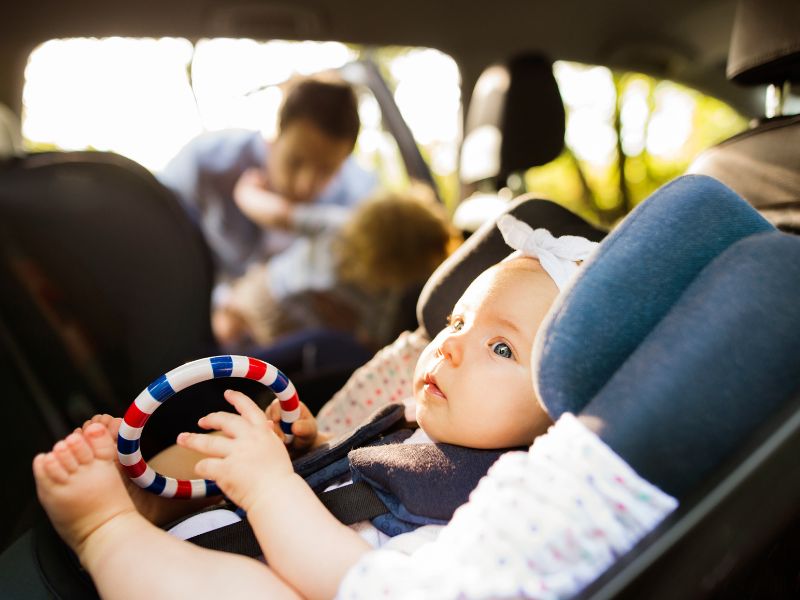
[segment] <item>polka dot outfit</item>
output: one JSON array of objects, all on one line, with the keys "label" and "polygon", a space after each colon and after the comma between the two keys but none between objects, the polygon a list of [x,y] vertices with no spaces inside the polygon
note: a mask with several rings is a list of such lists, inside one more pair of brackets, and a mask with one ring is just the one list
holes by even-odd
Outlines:
[{"label": "polka dot outfit", "polygon": [[345,576],[337,596],[340,600],[384,598],[468,599],[477,598],[569,598],[585,587],[677,507],[677,501],[645,481],[571,414],[564,414],[545,436],[538,438],[528,452],[510,452],[498,460],[471,495],[468,503],[458,509],[450,523],[437,531],[425,528],[394,538],[384,548],[366,554]]},{"label": "polka dot outfit", "polygon": [[372,359],[353,374],[343,388],[326,403],[317,415],[317,422],[320,432],[336,436],[347,433],[359,425],[378,409],[391,403],[401,403],[412,395],[412,379],[417,360],[429,341],[420,331],[402,333],[395,342],[379,351]]}]

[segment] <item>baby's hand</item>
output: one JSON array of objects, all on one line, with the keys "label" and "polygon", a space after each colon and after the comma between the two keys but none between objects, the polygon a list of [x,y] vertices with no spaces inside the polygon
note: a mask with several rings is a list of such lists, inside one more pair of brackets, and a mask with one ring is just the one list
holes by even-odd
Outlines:
[{"label": "baby's hand", "polygon": [[[318,432],[315,418],[305,404],[300,402],[300,413],[299,417],[292,425],[292,433],[295,437],[289,446],[290,451],[294,457],[301,454],[318,444]],[[279,400],[275,399],[269,406],[266,411],[266,417],[275,424],[275,429],[281,438],[285,439],[283,433],[280,429],[279,425],[280,417],[280,407]]]},{"label": "baby's hand", "polygon": [[197,421],[201,428],[219,431],[224,435],[181,433],[177,440],[177,445],[208,455],[196,464],[195,470],[199,476],[216,481],[222,491],[235,503],[247,510],[254,506],[267,494],[276,493],[274,488],[279,488],[283,479],[294,474],[287,451],[273,424],[266,417],[265,413],[245,394],[228,389],[223,396],[236,410],[238,414],[223,412],[212,413]]}]

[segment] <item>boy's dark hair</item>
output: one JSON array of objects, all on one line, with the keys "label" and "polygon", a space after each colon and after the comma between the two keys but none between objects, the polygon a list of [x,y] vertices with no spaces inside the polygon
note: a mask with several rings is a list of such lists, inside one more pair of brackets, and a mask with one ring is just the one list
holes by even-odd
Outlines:
[{"label": "boy's dark hair", "polygon": [[360,124],[356,94],[350,84],[334,75],[326,74],[298,78],[289,82],[289,86],[279,113],[279,127],[281,131],[288,127],[292,122],[302,118],[309,120],[322,131],[333,138],[351,141],[354,146],[359,130]]}]

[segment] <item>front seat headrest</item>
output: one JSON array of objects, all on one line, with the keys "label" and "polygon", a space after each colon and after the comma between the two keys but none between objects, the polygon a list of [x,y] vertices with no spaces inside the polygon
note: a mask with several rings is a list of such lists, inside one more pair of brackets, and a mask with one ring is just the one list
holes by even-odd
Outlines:
[{"label": "front seat headrest", "polygon": [[465,136],[462,149],[461,172],[462,182],[471,183],[490,178],[496,178],[503,183],[511,173],[548,163],[558,157],[564,146],[565,124],[565,111],[550,60],[539,54],[522,54],[514,57],[505,64],[492,66],[486,69],[475,85],[466,119]]},{"label": "front seat headrest", "polygon": [[786,81],[796,82],[800,81],[800,3],[796,0],[740,0],[736,12],[731,40],[727,70],[727,78],[744,85],[780,84]]}]

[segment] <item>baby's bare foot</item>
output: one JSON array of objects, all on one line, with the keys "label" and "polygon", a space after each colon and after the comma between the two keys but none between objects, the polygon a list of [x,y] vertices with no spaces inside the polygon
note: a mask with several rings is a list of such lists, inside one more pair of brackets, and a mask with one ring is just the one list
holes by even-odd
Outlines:
[{"label": "baby's bare foot", "polygon": [[37,494],[51,521],[60,535],[81,557],[88,539],[103,526],[127,514],[135,513],[136,509],[127,492],[115,464],[116,450],[107,428],[98,422],[87,425],[81,432],[74,432],[56,444],[51,452],[36,456],[33,462],[33,471],[36,482]]},{"label": "baby's bare foot", "polygon": [[[164,499],[145,491],[130,480],[122,465],[115,458],[114,462],[121,475],[124,484],[138,512],[152,522],[160,522],[159,516],[163,511],[162,507]],[[83,424],[82,431],[94,423],[98,423],[106,427],[116,450],[117,439],[122,419],[108,414],[97,414]]]}]

